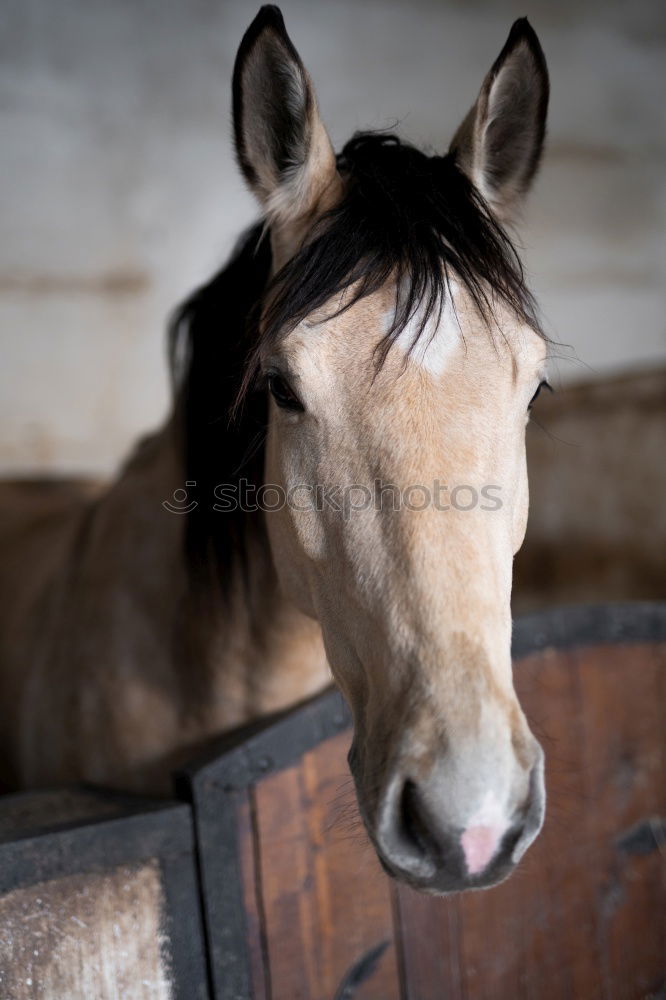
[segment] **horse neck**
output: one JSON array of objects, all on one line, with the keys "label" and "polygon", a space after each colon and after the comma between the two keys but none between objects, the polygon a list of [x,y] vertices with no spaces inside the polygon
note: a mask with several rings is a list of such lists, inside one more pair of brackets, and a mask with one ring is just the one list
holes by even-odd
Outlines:
[{"label": "horse neck", "polygon": [[[230,566],[223,588],[211,573],[204,583],[194,584],[186,561],[185,548],[186,514],[169,511],[164,505],[185,480],[175,421],[169,421],[162,431],[142,442],[105,498],[108,542],[116,546],[120,531],[129,563],[125,568],[126,585],[135,596],[138,591],[140,613],[151,615],[151,628],[162,637],[164,656],[181,717],[188,720],[177,738],[193,741],[283,708],[319,690],[329,679],[319,626],[296,609],[281,592],[263,532],[255,533],[248,516],[247,562],[244,570],[237,561]],[[220,530],[224,530],[223,513],[219,517]]]}]

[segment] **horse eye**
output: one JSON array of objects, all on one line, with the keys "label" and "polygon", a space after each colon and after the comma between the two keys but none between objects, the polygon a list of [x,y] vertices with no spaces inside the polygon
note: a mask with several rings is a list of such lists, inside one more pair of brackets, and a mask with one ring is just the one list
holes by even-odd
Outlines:
[{"label": "horse eye", "polygon": [[545,388],[552,392],[553,390],[550,384],[546,380],[542,380],[539,384],[535,392],[528,405],[528,410],[532,409],[533,405],[539,396],[542,389]]},{"label": "horse eye", "polygon": [[298,398],[283,377],[278,372],[270,372],[268,375],[268,388],[279,407],[295,411],[303,411],[304,407]]}]

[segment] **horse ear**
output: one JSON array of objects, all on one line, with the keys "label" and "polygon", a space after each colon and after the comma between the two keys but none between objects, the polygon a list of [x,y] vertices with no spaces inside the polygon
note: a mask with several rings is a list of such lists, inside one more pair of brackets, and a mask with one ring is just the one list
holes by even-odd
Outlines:
[{"label": "horse ear", "polygon": [[262,204],[271,222],[288,223],[305,219],[328,207],[326,197],[337,175],[334,151],[318,112],[317,103],[311,80],[286,31],[282,14],[276,6],[263,6],[246,32],[236,58],[233,80],[233,115],[236,151],[239,164],[248,183]]},{"label": "horse ear", "polygon": [[522,17],[513,24],[507,42],[484,80],[478,99],[457,131],[450,148],[460,167],[469,177],[488,203],[495,215],[503,221],[510,221],[528,189],[538,168],[544,140],[549,91],[548,73],[545,58],[536,34],[526,19]]}]

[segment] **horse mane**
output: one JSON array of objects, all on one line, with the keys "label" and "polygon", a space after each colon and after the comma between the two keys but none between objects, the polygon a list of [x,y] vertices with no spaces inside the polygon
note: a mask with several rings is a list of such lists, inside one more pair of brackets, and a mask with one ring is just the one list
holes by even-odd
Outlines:
[{"label": "horse mane", "polygon": [[[251,533],[263,533],[263,519],[238,508],[215,512],[214,488],[221,484],[262,485],[267,404],[266,393],[257,377],[259,353],[341,292],[353,287],[339,313],[392,280],[397,290],[395,318],[377,348],[378,367],[409,320],[418,317],[414,348],[434,315],[442,312],[448,298],[451,277],[466,289],[492,334],[497,304],[506,305],[524,322],[543,337],[535,306],[514,244],[456,162],[455,155],[429,156],[389,133],[357,133],[338,155],[338,168],[346,184],[343,199],[320,219],[304,245],[272,280],[270,240],[262,224],[255,225],[240,239],[227,266],[177,308],[170,325],[170,354],[182,434],[185,480],[195,482],[200,504],[187,517],[187,559],[196,576],[213,574],[224,591],[237,558],[247,571],[248,522],[254,522]],[[259,331],[258,321],[261,304],[269,286],[272,294]]]}]

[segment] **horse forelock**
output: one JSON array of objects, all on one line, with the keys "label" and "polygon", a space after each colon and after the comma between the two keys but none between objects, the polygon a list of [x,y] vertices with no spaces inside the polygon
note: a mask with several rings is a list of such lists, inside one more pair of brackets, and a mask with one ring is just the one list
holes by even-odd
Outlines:
[{"label": "horse forelock", "polygon": [[242,237],[227,265],[177,310],[170,326],[170,353],[181,432],[186,482],[194,482],[203,500],[188,517],[187,546],[192,567],[212,567],[222,587],[237,556],[245,567],[247,534],[263,532],[262,520],[237,509],[218,516],[214,508],[214,488],[245,479],[250,485],[261,486],[267,413],[265,391],[258,379],[260,354],[310,315],[350,289],[338,311],[344,311],[390,282],[396,289],[395,310],[375,351],[378,369],[409,325],[412,351],[451,301],[451,281],[465,290],[492,334],[498,307],[507,308],[542,337],[537,311],[513,242],[456,162],[455,155],[429,156],[388,133],[357,133],[345,146],[336,160],[345,185],[342,199],[316,222],[304,244],[274,276],[271,243],[265,225],[259,222]]}]

